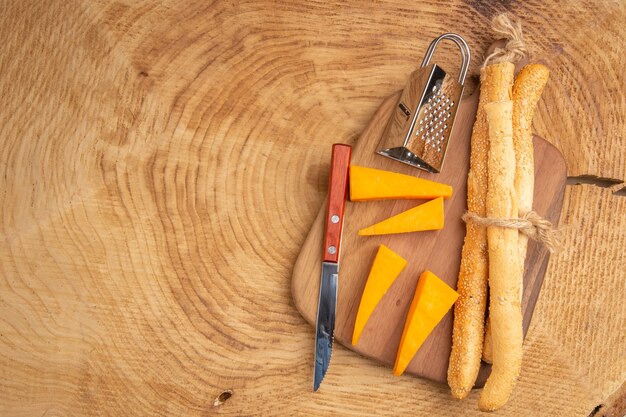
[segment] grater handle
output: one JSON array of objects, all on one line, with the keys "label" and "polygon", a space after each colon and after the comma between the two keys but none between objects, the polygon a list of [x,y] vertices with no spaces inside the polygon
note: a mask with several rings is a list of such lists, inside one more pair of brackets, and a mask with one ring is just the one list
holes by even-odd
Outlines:
[{"label": "grater handle", "polygon": [[421,67],[424,67],[429,64],[431,58],[438,44],[442,40],[452,40],[459,48],[462,55],[462,62],[458,80],[461,85],[463,85],[469,68],[471,57],[469,46],[461,36],[455,33],[446,33],[432,41],[427,50],[422,62]]}]

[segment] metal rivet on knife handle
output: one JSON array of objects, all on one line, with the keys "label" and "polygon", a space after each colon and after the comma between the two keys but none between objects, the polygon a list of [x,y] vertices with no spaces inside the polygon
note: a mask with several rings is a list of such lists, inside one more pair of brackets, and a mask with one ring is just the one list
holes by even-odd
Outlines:
[{"label": "metal rivet on knife handle", "polygon": [[331,217],[331,221],[333,224],[337,224],[338,223],[340,219],[339,216],[335,215],[334,215]]},{"label": "metal rivet on knife handle", "polygon": [[332,246],[328,247],[328,252],[331,254],[335,254],[336,252],[336,248],[335,246]]}]

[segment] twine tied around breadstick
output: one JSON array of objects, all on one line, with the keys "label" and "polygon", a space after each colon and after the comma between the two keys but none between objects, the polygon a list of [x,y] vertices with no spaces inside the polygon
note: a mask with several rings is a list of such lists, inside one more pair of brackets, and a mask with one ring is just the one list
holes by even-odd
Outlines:
[{"label": "twine tied around breadstick", "polygon": [[482,66],[485,67],[491,64],[508,61],[514,63],[526,56],[527,50],[522,33],[521,23],[517,22],[513,23],[506,14],[501,14],[493,18],[492,23],[492,30],[506,40],[504,47],[496,47],[492,53],[486,57]]},{"label": "twine tied around breadstick", "polygon": [[560,234],[558,230],[554,228],[551,222],[543,218],[533,211],[527,212],[520,218],[513,218],[509,219],[497,218],[483,217],[473,212],[467,211],[462,215],[462,220],[467,223],[471,222],[483,227],[494,226],[519,230],[529,238],[539,242],[546,246],[549,251],[553,254],[560,246]]}]

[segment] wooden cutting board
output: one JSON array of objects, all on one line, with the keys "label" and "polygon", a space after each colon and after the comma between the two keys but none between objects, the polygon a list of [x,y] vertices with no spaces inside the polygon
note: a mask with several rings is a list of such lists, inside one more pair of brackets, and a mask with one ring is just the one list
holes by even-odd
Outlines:
[{"label": "wooden cutting board", "polygon": [[[428,268],[455,289],[465,229],[461,216],[466,209],[466,185],[469,166],[470,136],[478,102],[477,94],[463,99],[457,117],[441,174],[431,174],[376,154],[383,131],[398,97],[399,92],[384,101],[354,146],[352,156],[352,164],[388,170],[446,183],[454,187],[454,195],[445,202],[445,226],[442,230],[395,235],[364,237],[357,235],[358,230],[424,202],[409,200],[362,202],[347,202],[346,206],[339,272],[335,341],[365,356],[392,367],[394,362],[406,315],[420,274]],[[323,205],[300,252],[293,271],[292,292],[295,304],[302,315],[310,324],[315,325],[320,281],[324,205]],[[376,308],[365,328],[357,346],[351,346],[353,327],[361,295],[375,254],[380,244],[385,244],[407,260],[408,264]],[[566,177],[565,161],[558,150],[542,138],[534,136],[536,179],[534,201],[534,210],[556,224],[560,214]],[[407,373],[445,383],[451,345],[452,313],[450,311],[425,342],[408,367]],[[549,251],[531,241],[527,255],[522,306],[524,313],[524,334],[527,331],[547,266]],[[489,366],[484,363],[475,387],[482,386],[489,372]]]}]

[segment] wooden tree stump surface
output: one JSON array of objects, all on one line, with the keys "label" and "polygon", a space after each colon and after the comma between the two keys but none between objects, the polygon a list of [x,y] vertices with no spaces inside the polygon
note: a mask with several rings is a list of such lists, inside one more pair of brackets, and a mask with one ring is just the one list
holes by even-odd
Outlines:
[{"label": "wooden tree stump surface", "polygon": [[[453,401],[446,387],[411,376],[394,378],[389,370],[336,345],[331,368],[319,393],[311,393],[314,332],[294,308],[289,285],[295,259],[325,196],[331,143],[354,141],[385,97],[400,89],[433,38],[448,30],[462,34],[473,50],[469,94],[484,51],[494,39],[488,20],[505,9],[523,21],[526,40],[533,57],[551,67],[551,76],[534,121],[534,131],[557,147],[566,159],[570,184],[566,190],[561,220],[565,249],[551,258],[534,315],[525,343],[523,372],[509,404],[497,413],[502,416],[589,416],[596,408],[618,414],[626,372],[626,184],[625,2],[514,2],[440,1],[406,2],[253,1],[7,0],[0,9],[0,325],[0,416],[254,415],[348,415],[478,416],[476,392],[463,402]],[[457,54],[446,45],[434,57],[449,72],[458,70]]]}]

